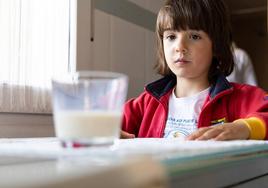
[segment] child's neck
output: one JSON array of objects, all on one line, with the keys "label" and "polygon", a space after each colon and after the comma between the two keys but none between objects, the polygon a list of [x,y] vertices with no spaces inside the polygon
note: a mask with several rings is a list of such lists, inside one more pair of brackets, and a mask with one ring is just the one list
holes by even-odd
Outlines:
[{"label": "child's neck", "polygon": [[208,88],[210,84],[209,83],[207,79],[199,79],[197,80],[191,79],[177,78],[177,84],[175,89],[175,93],[176,97],[188,97],[196,94]]}]

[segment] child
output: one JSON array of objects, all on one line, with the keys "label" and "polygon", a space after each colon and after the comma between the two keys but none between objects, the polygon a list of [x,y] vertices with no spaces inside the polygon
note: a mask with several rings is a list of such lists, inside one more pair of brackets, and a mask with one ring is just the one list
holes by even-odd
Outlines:
[{"label": "child", "polygon": [[144,92],[137,98],[130,100],[125,104],[121,138],[148,137],[160,137],[169,138],[176,137],[189,140],[206,140],[210,139],[217,140],[251,139],[267,139],[268,113],[268,97],[262,89],[253,86],[230,83],[224,78],[232,72],[234,64],[231,48],[231,34],[230,23],[226,6],[222,0],[168,0],[158,14],[156,31],[157,35],[158,49],[158,63],[156,68],[163,78],[147,85]]}]

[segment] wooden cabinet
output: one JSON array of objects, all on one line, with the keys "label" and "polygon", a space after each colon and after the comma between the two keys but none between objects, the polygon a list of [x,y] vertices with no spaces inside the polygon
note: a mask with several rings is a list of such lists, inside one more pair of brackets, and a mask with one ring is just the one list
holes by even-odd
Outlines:
[{"label": "wooden cabinet", "polygon": [[252,60],[257,78],[258,82],[258,85],[268,91],[268,81],[267,77],[268,71],[268,57],[267,53],[268,49],[267,34],[268,29],[267,28],[268,23],[267,10],[267,0],[225,0],[227,3],[231,11],[231,15],[233,31],[234,40],[235,40],[238,46],[242,48],[248,52]]}]

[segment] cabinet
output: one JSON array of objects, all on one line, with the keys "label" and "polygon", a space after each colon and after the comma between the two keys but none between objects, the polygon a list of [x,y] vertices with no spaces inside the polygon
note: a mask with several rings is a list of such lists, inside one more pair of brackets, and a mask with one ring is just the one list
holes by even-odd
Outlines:
[{"label": "cabinet", "polygon": [[258,82],[258,86],[262,87],[263,89],[268,90],[268,81],[267,77],[268,71],[268,63],[267,65],[268,57],[267,52],[268,48],[267,31],[268,22],[267,7],[267,0],[232,0],[225,0],[230,9],[231,15],[233,34],[234,39],[238,46],[242,48],[249,53],[253,63]]},{"label": "cabinet", "polygon": [[[154,28],[148,28],[151,25],[156,23],[149,23],[156,20],[157,13],[164,1],[158,0],[133,0],[129,1],[125,0],[95,0],[77,0],[77,29],[76,54],[77,70],[100,70],[120,72],[127,74],[129,77],[129,88],[128,97],[135,97],[142,92],[145,84],[158,78],[158,77],[153,69],[156,61],[155,48],[155,35]],[[135,21],[145,23],[145,26],[137,25]],[[147,22],[143,22],[149,17],[155,17]],[[91,37],[93,37],[95,41],[90,41]],[[147,23],[148,27],[146,28]]]}]

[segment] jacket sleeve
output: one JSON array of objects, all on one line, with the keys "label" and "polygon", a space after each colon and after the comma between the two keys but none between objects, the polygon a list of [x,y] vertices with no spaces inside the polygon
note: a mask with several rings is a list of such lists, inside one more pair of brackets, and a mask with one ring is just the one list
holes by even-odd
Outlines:
[{"label": "jacket sleeve", "polygon": [[[246,85],[242,85],[237,91],[234,99],[234,103],[235,113],[237,118],[242,118],[247,119],[248,124],[252,124],[251,126],[255,133],[253,133],[259,135],[264,134],[264,139],[268,139],[268,96],[265,91],[259,88]],[[254,121],[254,118],[258,118],[256,119]],[[260,133],[263,132],[265,133]]]},{"label": "jacket sleeve", "polygon": [[144,107],[145,93],[142,93],[138,98],[132,99],[131,99],[125,103],[123,113],[122,126],[122,130],[132,134],[134,134],[137,136],[139,131],[140,125],[143,117],[144,109],[143,111]]}]

